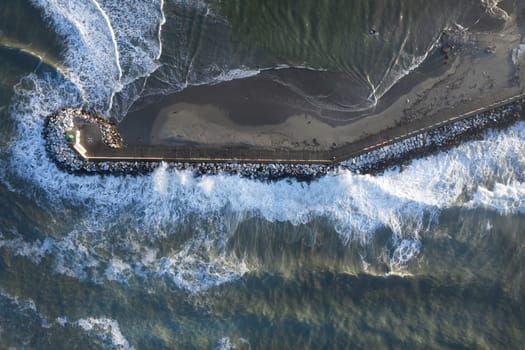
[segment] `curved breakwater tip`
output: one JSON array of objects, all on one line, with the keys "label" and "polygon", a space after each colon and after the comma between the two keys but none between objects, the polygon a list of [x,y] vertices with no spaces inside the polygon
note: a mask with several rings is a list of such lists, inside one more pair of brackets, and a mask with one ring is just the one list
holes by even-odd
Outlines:
[{"label": "curved breakwater tip", "polygon": [[166,161],[162,159],[117,159],[101,159],[88,153],[81,141],[79,129],[87,127],[97,129],[105,147],[112,149],[126,148],[125,142],[120,135],[116,126],[96,113],[77,108],[64,108],[48,117],[44,125],[43,136],[45,140],[47,153],[60,169],[75,174],[107,174],[122,175],[151,173],[162,164],[177,170],[192,170],[195,176],[203,175],[228,174],[263,180],[275,180],[289,177],[308,181],[341,169],[360,174],[378,174],[390,169],[403,166],[414,159],[421,158],[456,146],[463,142],[480,138],[489,129],[505,128],[523,118],[525,110],[525,97],[521,95],[512,98],[476,113],[471,113],[390,139],[364,147],[357,152],[350,153],[333,162],[323,164],[295,163],[278,160],[271,162],[243,162],[233,159],[229,161],[202,160]]}]

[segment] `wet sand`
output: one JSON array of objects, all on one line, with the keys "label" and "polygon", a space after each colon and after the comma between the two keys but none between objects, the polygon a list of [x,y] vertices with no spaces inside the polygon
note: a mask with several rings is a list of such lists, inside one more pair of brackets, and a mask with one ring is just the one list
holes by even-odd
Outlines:
[{"label": "wet sand", "polygon": [[[453,45],[446,41],[418,68],[399,81],[390,91],[381,98],[375,107],[365,111],[350,112],[320,105],[298,91],[297,86],[312,85],[309,90],[333,99],[331,106],[336,106],[341,93],[334,88],[348,83],[348,77],[343,74],[294,69],[288,69],[267,71],[253,77],[226,82],[211,86],[190,87],[179,93],[167,96],[160,101],[140,110],[129,114],[119,125],[119,129],[128,145],[139,145],[235,147],[270,148],[319,152],[336,149],[382,133],[388,129],[405,128],[420,128],[519,94],[522,90],[524,55],[517,51],[522,41],[522,35],[515,19],[510,19],[504,28],[497,32],[455,32],[451,34]],[[326,84],[327,76],[332,83],[332,89]]]}]

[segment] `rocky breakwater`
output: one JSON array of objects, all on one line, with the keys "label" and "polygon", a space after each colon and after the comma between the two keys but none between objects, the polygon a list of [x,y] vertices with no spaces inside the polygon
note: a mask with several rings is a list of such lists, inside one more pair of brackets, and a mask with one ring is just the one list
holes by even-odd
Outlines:
[{"label": "rocky breakwater", "polygon": [[387,169],[407,164],[411,160],[422,157],[454,147],[463,142],[481,138],[488,129],[504,128],[525,117],[525,99],[521,97],[508,103],[462,118],[436,126],[431,126],[425,129],[415,131],[396,140],[385,140],[384,144],[376,147],[371,147],[367,150],[340,163],[341,167],[357,173],[377,174],[383,172]]},{"label": "rocky breakwater", "polygon": [[[228,162],[201,161],[163,162],[167,168],[179,170],[189,169],[196,175],[228,174],[262,180],[271,180],[289,177],[308,181],[339,170],[346,170],[363,174],[377,174],[391,168],[404,165],[411,160],[453,147],[465,141],[480,138],[488,129],[505,127],[524,117],[525,109],[525,98],[519,97],[478,113],[474,113],[423,129],[413,131],[365,148],[361,151],[350,155],[340,162],[328,162],[324,164],[292,164],[284,162],[237,162],[233,160]],[[98,126],[103,141],[108,148],[125,148],[124,141],[113,124],[95,113],[73,108],[65,108],[47,118],[43,133],[48,154],[60,168],[68,172],[78,174],[104,174],[127,175],[150,173],[161,165],[161,161],[126,161],[116,160],[106,161],[91,159],[87,155],[82,156],[74,146],[78,141],[77,129],[81,126]]]},{"label": "rocky breakwater", "polygon": [[[107,174],[122,175],[145,174],[150,173],[161,165],[162,161],[137,161],[103,160],[89,159],[89,155],[83,157],[74,147],[77,140],[76,130],[79,126],[94,125],[99,128],[104,144],[111,148],[118,148],[125,147],[124,141],[113,124],[95,113],[75,108],[64,108],[48,117],[44,126],[43,135],[46,142],[46,149],[49,156],[62,170],[75,174]],[[179,170],[192,170],[195,176],[207,174],[211,175],[225,173],[254,179],[269,180],[291,177],[301,180],[310,180],[325,174],[335,169],[335,164],[297,164],[275,163],[242,163],[231,160],[231,162],[163,162],[168,168]]]},{"label": "rocky breakwater", "polygon": [[[104,144],[111,148],[119,148],[124,146],[123,140],[115,126],[112,123],[95,113],[76,108],[64,108],[59,111],[49,116],[44,124],[43,135],[45,142],[47,154],[56,163],[59,168],[68,172],[77,174],[114,173],[126,174],[136,171],[140,168],[133,162],[101,162],[90,160],[82,156],[74,147],[77,140],[77,131],[79,125],[85,126],[92,125],[99,128]],[[150,164],[151,170],[154,169],[154,165]],[[145,163],[142,167],[146,168]]]}]

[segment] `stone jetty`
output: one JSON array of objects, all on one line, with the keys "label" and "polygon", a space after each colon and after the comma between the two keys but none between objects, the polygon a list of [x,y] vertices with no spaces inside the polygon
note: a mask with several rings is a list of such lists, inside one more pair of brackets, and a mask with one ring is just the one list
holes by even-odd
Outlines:
[{"label": "stone jetty", "polygon": [[478,139],[484,135],[488,129],[505,128],[521,119],[525,116],[525,99],[521,98],[513,102],[461,119],[419,132],[414,133],[397,141],[366,150],[362,153],[341,162],[340,166],[354,172],[374,174],[380,173],[389,168],[408,163],[412,159],[419,158],[454,147],[466,141]]},{"label": "stone jetty", "polygon": [[115,125],[95,113],[76,108],[65,108],[47,118],[43,130],[48,155],[62,170],[76,174],[110,174],[121,175],[150,173],[165,162],[169,168],[181,170],[190,169],[196,175],[223,173],[264,180],[271,180],[289,177],[301,180],[311,180],[343,168],[359,174],[378,174],[388,169],[408,163],[412,159],[418,158],[456,146],[462,142],[479,138],[490,128],[503,128],[523,118],[525,114],[525,96],[517,96],[484,109],[459,116],[438,124],[405,133],[378,143],[364,144],[359,150],[337,155],[326,154],[318,158],[301,160],[299,156],[288,153],[289,159],[281,155],[277,158],[265,157],[257,158],[260,152],[247,150],[249,157],[242,159],[235,158],[227,159],[214,156],[206,160],[202,155],[207,150],[201,150],[199,157],[191,158],[191,149],[185,153],[178,153],[170,149],[153,150],[145,148],[137,149],[127,148]]}]

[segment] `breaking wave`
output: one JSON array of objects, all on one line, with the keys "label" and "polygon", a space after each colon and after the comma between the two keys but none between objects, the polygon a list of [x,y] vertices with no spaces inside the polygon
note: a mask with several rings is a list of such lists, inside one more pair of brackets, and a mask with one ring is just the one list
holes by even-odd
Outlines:
[{"label": "breaking wave", "polygon": [[[161,276],[169,279],[177,286],[192,292],[200,292],[216,285],[239,278],[251,268],[226,252],[224,246],[242,220],[252,217],[259,217],[271,222],[289,222],[295,225],[304,224],[318,218],[327,218],[345,243],[358,242],[366,244],[378,229],[387,228],[392,232],[394,245],[389,262],[393,269],[401,268],[419,254],[421,234],[437,221],[441,210],[455,206],[492,208],[506,214],[522,212],[525,196],[522,174],[525,169],[525,152],[523,140],[524,123],[520,123],[503,132],[492,132],[484,140],[465,143],[456,149],[414,162],[401,172],[393,170],[379,176],[358,175],[341,170],[308,184],[295,181],[260,182],[228,175],[194,177],[191,172],[170,170],[164,164],[149,176],[73,176],[62,172],[47,158],[41,136],[43,117],[63,104],[63,92],[71,88],[71,83],[58,77],[42,79],[32,75],[25,78],[17,87],[12,111],[18,122],[19,132],[17,139],[10,147],[9,167],[4,168],[3,179],[14,190],[46,205],[53,203],[57,208],[73,206],[84,211],[82,223],[60,238],[48,238],[42,241],[26,242],[20,238],[0,240],[0,246],[39,263],[43,256],[53,257],[55,272],[83,279],[91,279],[98,282],[105,279],[127,283],[131,276]],[[192,227],[192,238],[166,255],[142,247],[141,243],[158,241],[177,234],[173,224],[187,222],[187,218],[195,214],[206,219]],[[101,238],[101,232],[106,232],[119,223],[130,225],[135,241],[130,243],[124,255],[108,257],[112,246]],[[24,179],[23,184],[13,179]]]},{"label": "breaking wave", "polygon": [[127,339],[123,335],[120,329],[118,322],[114,320],[106,318],[91,318],[81,319],[73,323],[87,332],[93,333],[104,341],[110,341],[112,345],[115,349],[122,350],[129,350],[134,349],[129,343]]},{"label": "breaking wave", "polygon": [[[484,140],[466,143],[448,152],[415,161],[402,172],[392,170],[380,176],[363,176],[340,170],[308,184],[290,180],[263,182],[227,175],[194,177],[190,171],[175,171],[163,166],[148,176],[72,176],[61,171],[48,159],[41,134],[45,117],[65,105],[75,106],[86,105],[110,112],[115,94],[155,69],[162,49],[159,41],[160,29],[164,21],[162,1],[108,1],[75,2],[56,0],[34,0],[35,4],[43,9],[49,21],[67,41],[65,78],[58,74],[28,75],[16,86],[9,112],[19,128],[0,171],[2,182],[11,189],[60,215],[68,208],[78,209],[82,216],[72,229],[42,240],[29,241],[19,237],[7,237],[0,231],[0,247],[39,263],[46,257],[52,257],[54,272],[98,282],[106,280],[128,283],[135,277],[162,278],[189,292],[201,292],[220,284],[237,279],[255,268],[229,253],[225,246],[242,221],[253,217],[272,222],[288,222],[294,225],[306,224],[320,218],[328,220],[345,244],[367,244],[380,228],[391,232],[393,246],[388,261],[394,271],[401,269],[420,254],[422,234],[436,223],[442,210],[456,206],[471,208],[486,207],[506,214],[523,212],[525,200],[525,153],[523,135],[525,124],[519,123],[507,131],[490,133]],[[184,238],[168,252],[156,249],[154,245],[167,238],[182,237],[186,231],[191,231],[191,238]],[[251,72],[233,71],[219,79],[239,78]],[[114,252],[113,239],[121,239],[120,254]],[[127,227],[123,233],[108,234],[119,227]],[[131,15],[140,6],[141,19]],[[105,28],[97,32],[90,28]]]},{"label": "breaking wave", "polygon": [[[81,93],[83,104],[104,112],[108,117],[113,107],[115,94],[127,88],[138,79],[146,77],[158,67],[157,58],[161,55],[160,29],[165,20],[162,0],[137,1],[126,1],[106,0],[98,2],[94,0],[84,2],[60,0],[32,0],[33,4],[43,10],[46,18],[55,31],[63,37],[68,48],[65,54],[66,76]],[[126,110],[135,101],[126,99],[127,105],[116,106],[118,114]]]},{"label": "breaking wave", "polygon": [[[106,348],[111,348],[121,350],[129,350],[134,349],[122,333],[119,324],[116,320],[105,317],[93,317],[81,318],[75,321],[69,321],[68,317],[62,316],[50,321],[38,309],[35,303],[32,299],[24,299],[10,294],[0,289],[0,335],[2,335],[4,318],[12,323],[15,319],[15,325],[5,325],[18,327],[17,333],[19,338],[27,338],[28,344],[34,336],[29,329],[26,328],[28,324],[36,324],[40,323],[40,328],[46,330],[56,327],[78,327],[90,335],[99,339],[104,343]],[[17,314],[17,318],[12,316]],[[35,327],[33,331],[39,328]]]}]

